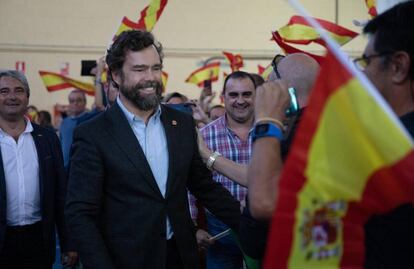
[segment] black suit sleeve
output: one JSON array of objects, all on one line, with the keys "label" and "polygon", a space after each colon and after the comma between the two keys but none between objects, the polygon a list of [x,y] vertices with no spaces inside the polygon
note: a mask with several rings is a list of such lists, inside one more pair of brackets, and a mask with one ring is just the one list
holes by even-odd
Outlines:
[{"label": "black suit sleeve", "polygon": [[219,219],[238,233],[240,218],[240,203],[232,196],[230,192],[219,183],[215,182],[212,178],[212,175],[202,160],[197,145],[197,135],[194,124],[193,122],[192,135],[193,143],[195,143],[191,168],[189,177],[188,188],[193,195],[212,213]]},{"label": "black suit sleeve", "polygon": [[115,268],[111,259],[99,228],[99,214],[103,195],[104,169],[104,165],[99,153],[99,151],[92,138],[94,132],[80,126],[75,130],[72,151],[69,181],[66,208],[66,217],[70,233],[74,240],[78,249],[82,263],[88,268],[113,269]]},{"label": "black suit sleeve", "polygon": [[64,169],[63,162],[63,156],[61,147],[60,142],[57,136],[53,133],[50,139],[52,147],[55,172],[54,178],[56,183],[55,186],[55,195],[54,200],[55,207],[56,224],[61,250],[60,252],[75,251],[75,246],[68,233],[64,214],[65,201],[67,181],[67,176]]}]

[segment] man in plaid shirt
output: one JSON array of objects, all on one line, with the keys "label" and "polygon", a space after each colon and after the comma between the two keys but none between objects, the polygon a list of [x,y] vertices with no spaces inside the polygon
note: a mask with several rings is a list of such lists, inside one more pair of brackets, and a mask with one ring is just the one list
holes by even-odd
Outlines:
[{"label": "man in plaid shirt", "polygon": [[[241,202],[244,202],[247,193],[245,168],[239,170],[229,171],[228,177],[213,170],[216,158],[222,158],[222,161],[232,161],[241,165],[247,165],[250,159],[252,136],[252,130],[254,123],[254,105],[256,84],[254,79],[251,74],[240,71],[236,71],[228,76],[224,82],[223,93],[226,112],[223,116],[201,129],[201,135],[207,145],[208,149],[201,149],[200,153],[206,164],[213,172],[213,179],[229,190],[233,196]],[[197,232],[197,238],[200,248],[204,249],[208,249],[207,256],[207,269],[225,268],[234,269],[242,268],[243,258],[242,254],[236,243],[230,235],[217,240],[211,240],[210,238],[215,235],[228,229],[228,227],[207,211],[206,213],[207,221],[207,231],[199,229]],[[197,212],[192,202],[191,209],[192,216],[195,220]],[[237,179],[238,184],[227,177]]]}]

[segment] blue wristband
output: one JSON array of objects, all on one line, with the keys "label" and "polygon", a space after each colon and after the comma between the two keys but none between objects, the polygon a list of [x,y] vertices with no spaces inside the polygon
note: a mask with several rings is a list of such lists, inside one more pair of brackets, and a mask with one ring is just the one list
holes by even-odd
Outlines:
[{"label": "blue wristband", "polygon": [[274,124],[270,123],[262,123],[255,126],[253,134],[253,142],[259,138],[266,137],[274,137],[278,139],[279,141],[283,140],[283,135],[282,131],[279,127]]}]

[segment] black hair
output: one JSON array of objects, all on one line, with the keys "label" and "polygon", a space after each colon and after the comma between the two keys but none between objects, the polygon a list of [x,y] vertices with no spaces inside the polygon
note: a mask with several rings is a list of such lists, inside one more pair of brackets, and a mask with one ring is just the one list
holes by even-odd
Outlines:
[{"label": "black hair", "polygon": [[121,70],[125,60],[126,53],[129,51],[140,51],[150,46],[154,46],[158,53],[160,58],[161,64],[163,57],[162,46],[159,42],[155,40],[154,36],[150,32],[139,30],[131,30],[122,32],[115,40],[111,47],[107,51],[106,62],[108,66],[110,76],[114,73],[118,72]]},{"label": "black hair", "polygon": [[414,80],[414,70],[413,66],[414,56],[414,36],[413,32],[414,26],[414,1],[410,1],[398,4],[369,21],[363,30],[365,34],[370,34],[375,35],[375,39],[374,48],[377,53],[385,53],[403,51],[409,54],[411,62],[410,71],[410,78]]},{"label": "black hair", "polygon": [[225,91],[228,80],[232,79],[236,79],[249,78],[252,82],[254,86],[255,90],[257,86],[254,78],[251,74],[243,71],[236,71],[228,75],[225,79],[223,86],[222,94],[224,95],[225,93]]}]

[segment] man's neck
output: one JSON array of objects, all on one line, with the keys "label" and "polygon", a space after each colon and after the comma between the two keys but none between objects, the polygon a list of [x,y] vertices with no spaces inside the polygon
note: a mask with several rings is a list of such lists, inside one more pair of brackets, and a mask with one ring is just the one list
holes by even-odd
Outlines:
[{"label": "man's neck", "polygon": [[155,110],[155,109],[150,110],[148,111],[144,111],[139,109],[130,101],[126,98],[123,96],[121,95],[119,96],[122,103],[128,111],[135,115],[139,117],[147,124],[150,117],[154,114]]},{"label": "man's neck", "polygon": [[26,127],[26,122],[24,118],[24,117],[14,120],[7,120],[3,118],[0,117],[0,128],[6,133],[11,136],[16,140],[14,141],[18,141],[19,136],[23,133]]},{"label": "man's neck", "polygon": [[228,127],[242,140],[245,141],[248,139],[249,133],[254,123],[254,117],[252,117],[246,121],[244,122],[238,122],[236,121],[226,114],[226,118]]}]

